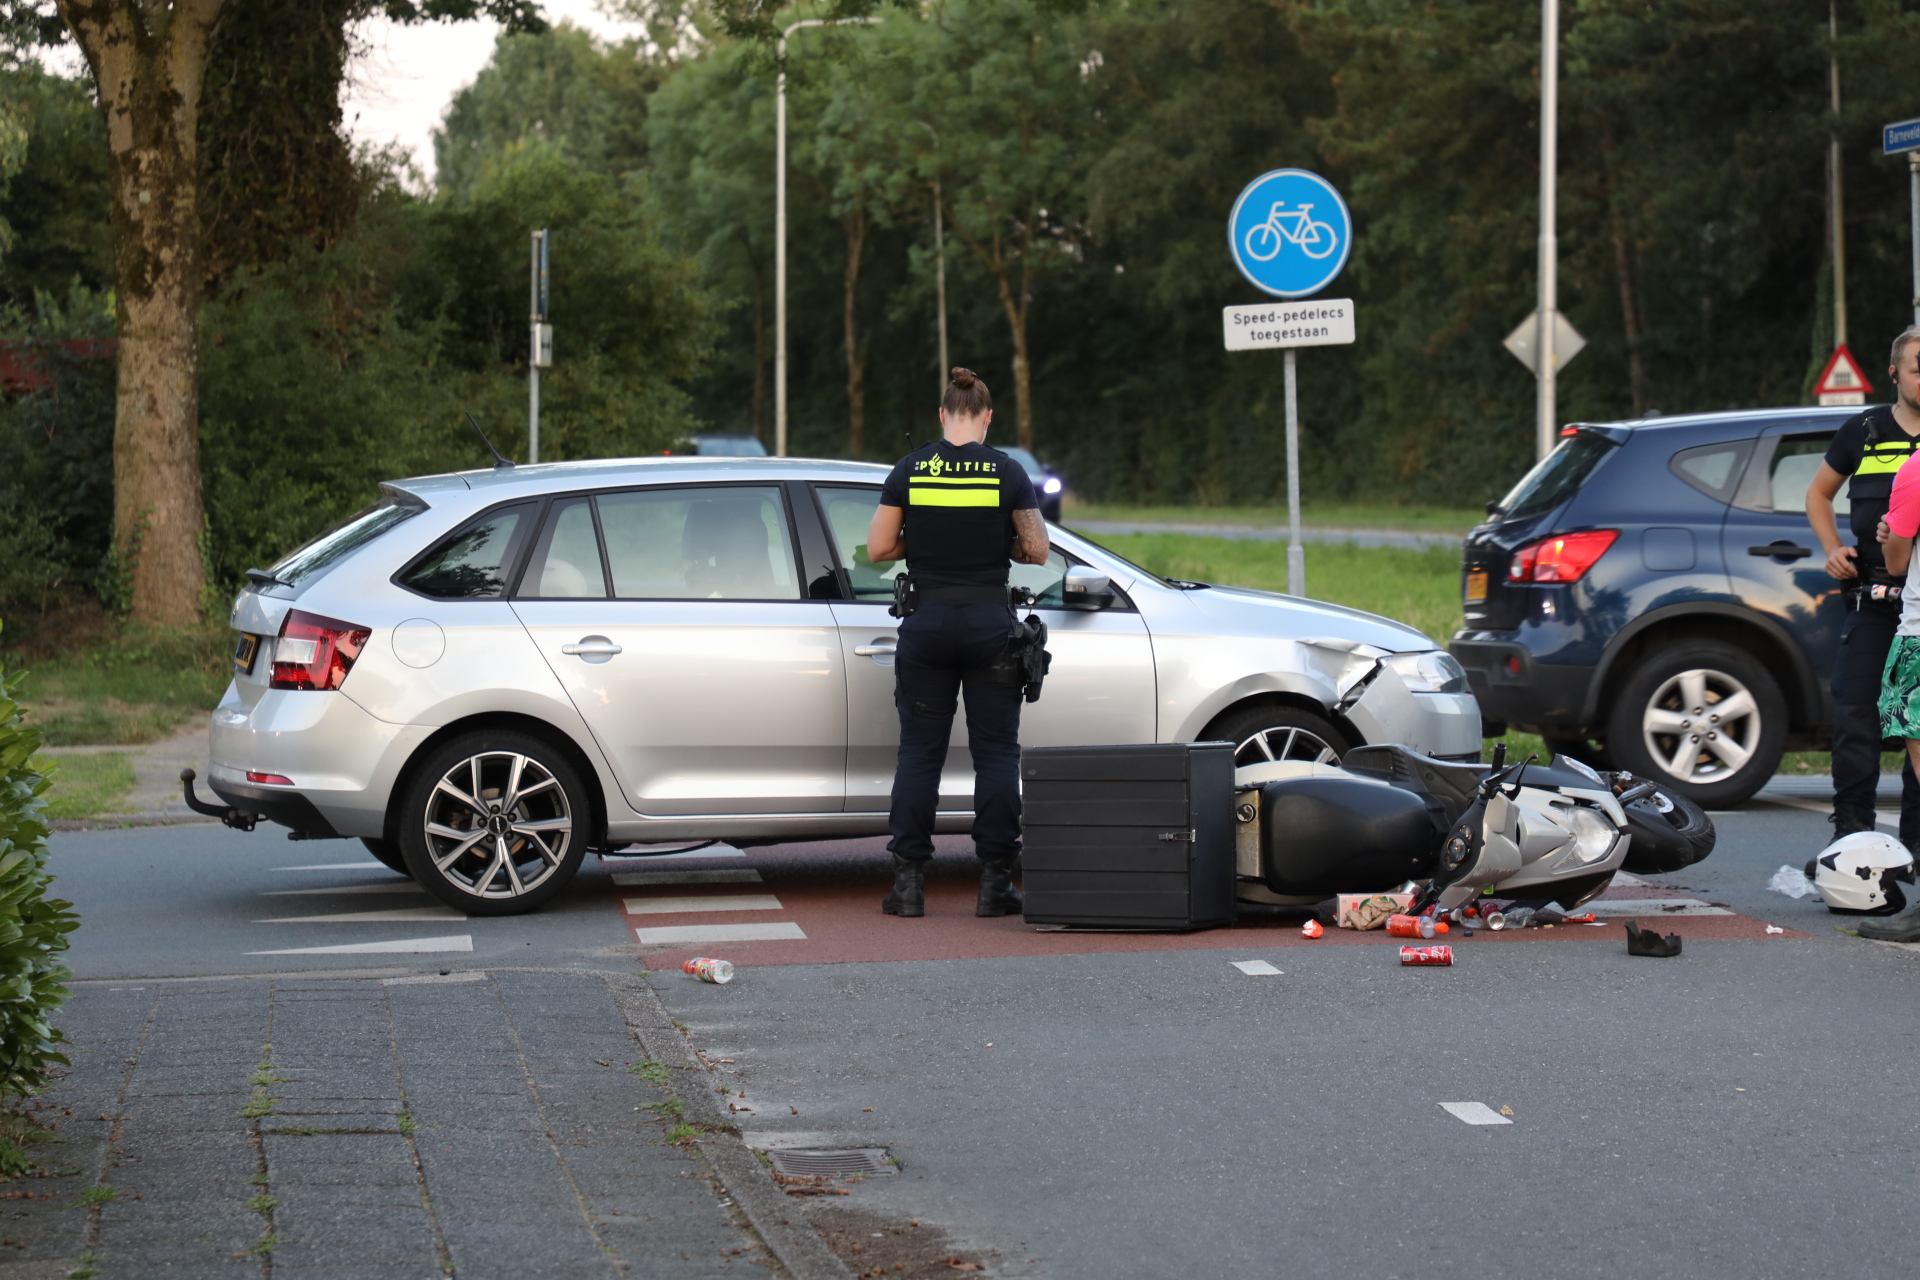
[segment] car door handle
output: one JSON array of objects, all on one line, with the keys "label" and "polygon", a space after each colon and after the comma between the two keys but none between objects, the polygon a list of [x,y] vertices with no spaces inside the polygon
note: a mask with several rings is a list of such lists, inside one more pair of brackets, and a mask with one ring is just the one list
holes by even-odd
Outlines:
[{"label": "car door handle", "polygon": [[620,654],[623,650],[621,646],[602,636],[589,636],[576,643],[563,645],[561,649],[562,653],[570,656],[595,657],[609,657]]},{"label": "car door handle", "polygon": [[871,644],[855,646],[854,652],[857,656],[874,657],[891,657],[897,654],[897,642],[892,639]]},{"label": "car door handle", "polygon": [[1813,554],[1811,549],[1785,540],[1777,540],[1771,544],[1750,546],[1749,555],[1772,557],[1790,560],[1805,559]]}]

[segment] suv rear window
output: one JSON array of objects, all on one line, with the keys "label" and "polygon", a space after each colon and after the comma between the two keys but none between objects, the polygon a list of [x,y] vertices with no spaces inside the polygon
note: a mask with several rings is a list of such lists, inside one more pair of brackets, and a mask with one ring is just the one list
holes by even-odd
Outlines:
[{"label": "suv rear window", "polygon": [[1569,500],[1616,445],[1600,436],[1586,431],[1564,440],[1556,449],[1524,476],[1498,505],[1500,519],[1517,520],[1539,515],[1558,507]]}]

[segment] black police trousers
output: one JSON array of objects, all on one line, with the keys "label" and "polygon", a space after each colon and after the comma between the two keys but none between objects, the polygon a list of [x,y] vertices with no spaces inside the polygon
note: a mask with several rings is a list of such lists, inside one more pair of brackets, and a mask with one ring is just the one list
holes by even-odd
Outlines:
[{"label": "black police trousers", "polygon": [[[1885,664],[1899,620],[1899,613],[1866,603],[1864,608],[1849,609],[1842,627],[1840,645],[1830,687],[1833,701],[1832,774],[1834,789],[1833,821],[1836,835],[1875,830],[1875,795],[1879,776],[1882,729],[1877,706]],[[1902,766],[1902,794],[1899,839],[1911,849],[1920,843],[1920,786],[1909,757]]]},{"label": "black police trousers", "polygon": [[896,702],[902,731],[891,803],[889,851],[907,859],[924,862],[934,856],[932,839],[941,773],[959,700],[964,697],[968,738],[975,773],[973,838],[977,855],[987,861],[1013,857],[1021,851],[1018,735],[1022,688],[961,679],[963,675],[986,667],[1006,649],[1013,621],[1004,598],[977,602],[921,604],[899,627],[896,657]]}]

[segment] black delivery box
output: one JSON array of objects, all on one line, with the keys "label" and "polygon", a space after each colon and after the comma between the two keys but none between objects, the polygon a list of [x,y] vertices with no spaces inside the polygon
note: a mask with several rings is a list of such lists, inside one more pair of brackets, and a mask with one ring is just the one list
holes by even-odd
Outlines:
[{"label": "black delivery box", "polygon": [[1222,742],[1033,748],[1022,753],[1024,919],[1031,924],[1182,930],[1226,925],[1235,920],[1235,857],[1233,823],[1233,746]]}]

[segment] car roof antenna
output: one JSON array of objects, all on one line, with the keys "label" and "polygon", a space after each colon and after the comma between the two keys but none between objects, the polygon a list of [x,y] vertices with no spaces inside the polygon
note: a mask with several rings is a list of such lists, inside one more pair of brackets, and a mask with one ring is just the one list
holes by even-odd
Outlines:
[{"label": "car roof antenna", "polygon": [[516,465],[501,454],[486,435],[470,410],[462,410],[486,447],[496,460],[495,469],[511,469]]}]

